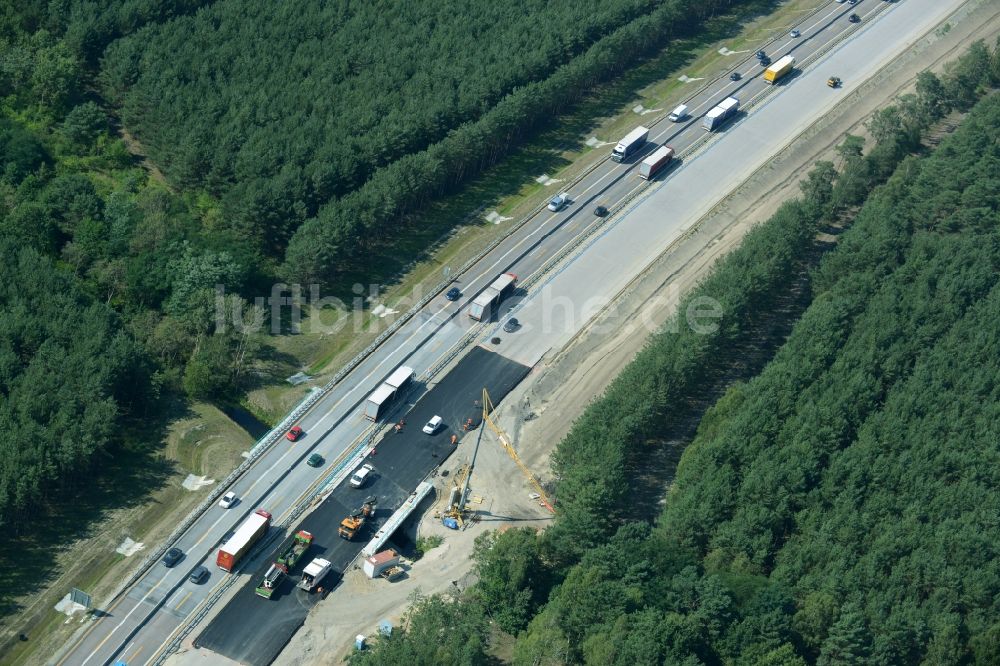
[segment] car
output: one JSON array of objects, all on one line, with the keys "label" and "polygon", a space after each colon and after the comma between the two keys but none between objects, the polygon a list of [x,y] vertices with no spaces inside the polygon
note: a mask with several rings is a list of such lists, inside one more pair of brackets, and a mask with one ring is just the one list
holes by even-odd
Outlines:
[{"label": "car", "polygon": [[840,78],[835,76],[831,76],[827,81],[827,85],[832,88],[836,88],[840,86],[842,82]]},{"label": "car", "polygon": [[184,554],[182,550],[172,546],[165,554],[162,560],[163,563],[168,569],[174,566],[183,558]]},{"label": "car", "polygon": [[763,50],[758,50],[756,54],[756,58],[759,60],[762,60],[767,57],[765,51]]},{"label": "car", "polygon": [[295,442],[301,438],[304,434],[304,430],[299,426],[293,426],[286,434],[286,439],[292,442]]},{"label": "car", "polygon": [[853,5],[857,4],[858,0],[848,0],[848,4]]},{"label": "car", "polygon": [[568,193],[561,193],[551,199],[547,206],[550,211],[557,212],[563,208],[568,202]]},{"label": "car", "polygon": [[771,64],[771,60],[768,56],[763,58],[759,60],[759,65],[766,67],[770,65]]},{"label": "car", "polygon": [[445,296],[447,300],[451,301],[455,301],[459,299],[462,295],[462,291],[457,287],[453,287],[448,290]]},{"label": "car", "polygon": [[309,457],[306,462],[307,465],[311,467],[319,467],[323,465],[325,461],[322,455],[316,453],[312,453]]},{"label": "car", "polygon": [[799,30],[795,29],[790,32],[790,36],[793,38],[797,38],[801,36],[801,34]]},{"label": "car", "polygon": [[435,415],[426,423],[422,430],[426,434],[433,435],[437,431],[441,424],[443,420],[441,416]]},{"label": "car", "polygon": [[219,501],[219,506],[224,509],[228,509],[236,503],[237,499],[236,493],[232,491],[228,491]]},{"label": "car", "polygon": [[603,217],[608,214],[608,210],[605,206],[599,205],[594,210],[594,215],[597,217]]},{"label": "car", "polygon": [[200,565],[191,572],[188,578],[189,581],[196,584],[202,583],[209,575],[209,570],[204,566]]},{"label": "car", "polygon": [[512,318],[508,319],[503,326],[503,331],[510,333],[516,331],[520,326],[519,322],[516,318]]},{"label": "car", "polygon": [[738,72],[732,72],[729,77],[731,81],[739,81],[741,78],[741,74]]},{"label": "car", "polygon": [[361,488],[363,487],[374,470],[372,466],[368,464],[364,464],[354,472],[349,481],[349,485],[354,488]]},{"label": "car", "polygon": [[840,4],[844,3],[847,0],[836,0],[837,3]]},{"label": "car", "polygon": [[849,17],[849,22],[853,23],[857,23],[861,22],[861,19],[859,15],[855,14],[851,14]]}]

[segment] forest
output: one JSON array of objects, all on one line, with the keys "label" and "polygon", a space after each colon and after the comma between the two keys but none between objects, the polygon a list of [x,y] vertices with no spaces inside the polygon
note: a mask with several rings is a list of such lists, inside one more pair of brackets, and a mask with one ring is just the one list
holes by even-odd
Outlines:
[{"label": "forest", "polygon": [[205,190],[222,202],[221,223],[242,236],[289,281],[330,283],[348,271],[365,271],[375,249],[389,246],[420,224],[420,213],[434,198],[448,193],[491,166],[593,88],[670,41],[693,32],[704,17],[737,3],[733,0],[629,0],[479,2],[472,12],[464,2],[298,5],[221,0],[192,15],[142,29],[110,45],[101,61],[100,79],[105,97],[120,108],[121,117],[175,184]]},{"label": "forest", "polygon": [[[13,324],[0,332],[5,361],[2,381],[5,463],[0,466],[0,528],[24,533],[40,509],[57,505],[87,485],[85,472],[100,473],[102,460],[125,447],[156,448],[153,434],[185,400],[207,400],[224,407],[268,379],[269,339],[216,327],[216,284],[224,287],[226,319],[265,322],[266,313],[249,302],[282,279],[330,281],[348,269],[364,277],[372,250],[389,246],[420,226],[419,210],[503,158],[600,84],[677,39],[696,35],[704,18],[738,3],[734,0],[590,0],[586,2],[391,3],[391,8],[361,3],[253,3],[242,0],[30,0],[0,5],[0,227],[6,284],[33,283],[41,299],[45,283],[67,300],[51,299],[94,340],[74,340],[64,322],[35,321],[55,309],[4,303],[1,315]],[[108,366],[70,404],[26,406],[36,375],[44,369],[68,391],[81,388],[91,352],[103,354]],[[80,438],[56,437],[61,424],[73,421]],[[29,446],[20,444],[25,432],[41,433]],[[144,164],[133,154],[138,150],[152,158]],[[37,270],[52,274],[41,283]]]},{"label": "forest", "polygon": [[[868,124],[874,146],[849,136],[838,150],[838,164],[821,162],[801,184],[802,195],[752,232],[687,299],[709,294],[724,304],[723,324],[712,336],[665,328],[582,415],[555,451],[556,521],[541,533],[526,529],[480,535],[473,555],[479,582],[455,598],[419,597],[399,629],[369,652],[352,655],[353,664],[490,664],[499,644],[514,664],[697,664],[796,665],[1000,663],[998,485],[1000,386],[1000,99],[1000,44],[992,51],[978,42],[941,77],[924,71],[913,93],[875,114]],[[679,422],[705,399],[706,387],[742,372],[742,379],[721,382],[662,494],[665,504],[646,520],[636,503],[644,463],[680,432]],[[953,110],[966,113],[957,129],[931,150],[923,137]],[[757,370],[747,352],[777,332],[781,339]],[[817,240],[817,231],[839,230],[835,244]],[[786,334],[774,319],[792,316]],[[798,284],[799,298],[789,296],[789,284]]]}]

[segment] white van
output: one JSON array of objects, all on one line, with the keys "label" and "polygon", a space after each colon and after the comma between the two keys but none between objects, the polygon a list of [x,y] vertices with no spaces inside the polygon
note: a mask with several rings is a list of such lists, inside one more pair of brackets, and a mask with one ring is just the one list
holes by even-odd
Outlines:
[{"label": "white van", "polygon": [[688,107],[683,104],[679,105],[669,114],[668,119],[673,122],[679,122],[683,120],[687,117],[688,113]]}]

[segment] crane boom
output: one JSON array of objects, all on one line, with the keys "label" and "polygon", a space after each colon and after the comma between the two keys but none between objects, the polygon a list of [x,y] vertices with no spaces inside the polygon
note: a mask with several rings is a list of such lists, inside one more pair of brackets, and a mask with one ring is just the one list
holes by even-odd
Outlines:
[{"label": "crane boom", "polygon": [[513,448],[511,439],[498,424],[493,421],[490,415],[494,409],[487,391],[484,387],[482,404],[483,410],[482,420],[489,426],[497,436],[503,448],[518,466],[535,489],[539,496],[540,502],[545,508],[554,513],[555,511],[541,484],[530,470],[524,463]]}]

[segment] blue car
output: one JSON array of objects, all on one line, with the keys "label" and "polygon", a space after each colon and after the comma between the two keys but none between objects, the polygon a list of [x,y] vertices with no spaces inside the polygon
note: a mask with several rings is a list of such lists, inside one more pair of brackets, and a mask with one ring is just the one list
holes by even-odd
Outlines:
[{"label": "blue car", "polygon": [[462,292],[458,287],[453,287],[447,291],[446,295],[446,299],[450,301],[454,301],[458,300],[461,296]]}]

